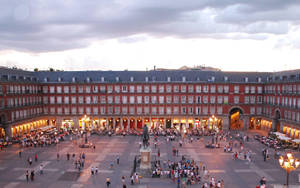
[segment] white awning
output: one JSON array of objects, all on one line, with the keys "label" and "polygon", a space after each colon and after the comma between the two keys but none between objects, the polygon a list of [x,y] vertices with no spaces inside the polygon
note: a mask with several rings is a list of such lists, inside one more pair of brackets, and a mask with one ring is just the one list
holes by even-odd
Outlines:
[{"label": "white awning", "polygon": [[292,140],[292,142],[299,143],[300,143],[300,139],[296,139]]},{"label": "white awning", "polygon": [[285,134],[278,132],[273,132],[273,134],[275,134],[277,136],[281,136],[285,137]]},{"label": "white awning", "polygon": [[291,138],[284,136],[279,136],[277,137],[281,140],[285,140],[286,141],[291,140]]}]

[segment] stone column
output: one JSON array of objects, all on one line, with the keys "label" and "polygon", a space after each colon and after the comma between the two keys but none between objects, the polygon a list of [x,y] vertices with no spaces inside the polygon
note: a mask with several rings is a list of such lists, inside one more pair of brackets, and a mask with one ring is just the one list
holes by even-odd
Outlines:
[{"label": "stone column", "polygon": [[[227,116],[223,117],[222,116],[223,126],[223,130],[229,130],[230,128],[230,122],[229,117],[225,117]],[[201,123],[202,125],[202,120]]]},{"label": "stone column", "polygon": [[75,129],[79,129],[79,118],[78,117],[74,117],[73,119],[74,123],[74,127]]},{"label": "stone column", "polygon": [[56,120],[56,128],[59,129],[62,125],[62,117],[57,117]]},{"label": "stone column", "polygon": [[120,118],[121,128],[123,130],[124,130],[123,119],[124,118]]},{"label": "stone column", "polygon": [[243,125],[244,123],[243,127],[244,125],[243,130],[248,130],[249,128],[249,116],[244,116],[243,119]]},{"label": "stone column", "polygon": [[115,131],[116,125],[116,119],[114,117],[112,121],[113,121],[113,128]]},{"label": "stone column", "polygon": [[12,126],[10,125],[6,127],[5,130],[5,138],[8,138],[6,137],[11,138],[12,136],[12,131],[11,130]]},{"label": "stone column", "polygon": [[134,119],[134,125],[136,131],[137,128],[137,119]]}]

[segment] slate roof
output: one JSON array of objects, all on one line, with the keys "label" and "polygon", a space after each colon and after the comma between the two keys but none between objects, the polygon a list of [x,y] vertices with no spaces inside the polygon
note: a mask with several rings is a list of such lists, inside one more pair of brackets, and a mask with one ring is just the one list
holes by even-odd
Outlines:
[{"label": "slate roof", "polygon": [[[248,83],[258,83],[258,79],[261,78],[261,82],[265,84],[269,80],[276,81],[282,81],[283,74],[290,78],[293,74],[293,80],[288,79],[284,81],[300,81],[300,70],[296,70],[277,72],[274,73],[270,72],[236,72],[214,71],[192,70],[162,70],[140,71],[59,71],[55,72],[45,71],[34,72],[17,69],[11,69],[3,67],[0,67],[0,81],[21,81],[28,82],[51,83],[73,83],[73,77],[75,77],[77,83],[86,83],[88,77],[91,83],[103,83],[102,79],[104,78],[104,83],[127,83],[131,82],[131,77],[133,78],[133,82],[140,83],[146,82],[146,77],[148,77],[148,82],[168,82],[168,78],[169,76],[172,82],[183,82],[183,77],[185,77],[186,82],[203,83],[210,82],[221,83],[226,82],[225,77],[228,78],[227,82],[234,83],[245,83],[245,78],[248,77]],[[273,78],[280,76],[279,80]],[[118,76],[119,81],[116,80]],[[61,81],[58,81],[60,77]]]}]

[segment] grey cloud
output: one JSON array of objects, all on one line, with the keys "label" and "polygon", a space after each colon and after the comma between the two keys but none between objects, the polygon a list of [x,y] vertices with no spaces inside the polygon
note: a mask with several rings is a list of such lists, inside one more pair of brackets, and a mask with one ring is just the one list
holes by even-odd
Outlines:
[{"label": "grey cloud", "polygon": [[249,38],[259,40],[264,39],[266,34],[274,34],[276,35],[287,34],[292,26],[298,26],[300,22],[300,1],[286,0],[253,0],[249,1],[235,0],[184,0],[150,0],[114,0],[108,1],[54,0],[49,1],[39,0],[17,1],[19,0],[2,0],[0,3],[0,49],[13,49],[37,52],[50,51],[58,51],[85,47],[95,40],[115,38],[120,38],[118,42],[133,42],[141,40],[131,36],[138,34],[146,34],[158,37],[176,36],[182,38],[198,38],[205,37],[220,38],[222,37],[236,39]]}]

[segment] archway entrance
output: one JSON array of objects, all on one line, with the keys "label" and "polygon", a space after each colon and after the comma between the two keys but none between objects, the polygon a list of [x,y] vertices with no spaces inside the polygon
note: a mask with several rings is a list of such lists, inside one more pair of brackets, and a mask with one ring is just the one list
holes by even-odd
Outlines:
[{"label": "archway entrance", "polygon": [[281,111],[277,110],[275,112],[275,122],[274,120],[276,129],[277,132],[280,132],[280,121],[279,121],[281,117],[280,116],[280,112]]},{"label": "archway entrance", "polygon": [[241,118],[242,113],[243,115],[243,111],[239,108],[238,107],[231,109],[231,110],[229,114],[231,116],[229,117],[230,121],[230,129],[233,130],[238,130],[243,129],[243,120]]}]

